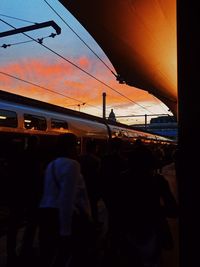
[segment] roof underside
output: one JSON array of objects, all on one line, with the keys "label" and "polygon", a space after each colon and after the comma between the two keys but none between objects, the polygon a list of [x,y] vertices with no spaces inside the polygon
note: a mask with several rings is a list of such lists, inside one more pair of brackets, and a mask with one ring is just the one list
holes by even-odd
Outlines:
[{"label": "roof underside", "polygon": [[77,19],[96,41],[103,50],[113,65],[117,74],[129,85],[141,89],[145,90],[157,97],[168,106],[175,116],[177,115],[177,59],[176,36],[176,0],[83,0],[59,0]]}]

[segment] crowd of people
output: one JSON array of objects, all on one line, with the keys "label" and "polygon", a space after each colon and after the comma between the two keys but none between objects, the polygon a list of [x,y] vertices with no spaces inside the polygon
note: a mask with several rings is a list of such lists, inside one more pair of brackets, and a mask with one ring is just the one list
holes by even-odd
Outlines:
[{"label": "crowd of people", "polygon": [[[28,139],[25,150],[21,150],[18,143],[9,159],[11,168],[9,168],[10,190],[8,197],[9,212],[10,216],[7,234],[7,267],[19,266],[32,266],[55,267],[76,267],[83,265],[94,267],[123,267],[159,267],[162,248],[171,249],[173,245],[169,227],[167,223],[167,218],[178,218],[178,205],[170,189],[169,183],[162,174],[162,167],[174,160],[174,147],[168,147],[165,151],[162,147],[147,145],[138,140],[126,149],[122,140],[118,138],[114,138],[109,141],[106,152],[99,154],[98,143],[94,140],[88,140],[84,154],[78,154],[77,143],[77,138],[74,134],[68,133],[59,135],[54,152],[44,160],[39,153],[40,140],[36,136],[32,136]],[[17,237],[19,226],[23,222],[24,233],[19,246]],[[104,208],[104,219],[100,218],[100,206]],[[33,249],[37,241],[37,252]]]}]

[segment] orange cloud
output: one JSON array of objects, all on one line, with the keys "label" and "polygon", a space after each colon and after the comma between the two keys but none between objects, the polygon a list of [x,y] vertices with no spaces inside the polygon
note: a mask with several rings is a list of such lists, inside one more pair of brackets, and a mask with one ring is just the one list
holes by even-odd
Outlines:
[{"label": "orange cloud", "polygon": [[83,56],[81,57],[77,60],[78,65],[82,68],[87,68],[88,69],[91,64],[90,60],[88,60],[90,59],[85,56]]},{"label": "orange cloud", "polygon": [[[79,69],[65,62],[61,59],[54,61],[50,61],[47,59],[23,59],[17,62],[11,62],[8,64],[0,65],[0,71],[4,72],[30,82],[45,88],[38,87],[1,74],[0,75],[0,83],[1,89],[7,91],[55,104],[71,108],[76,108],[78,104],[87,102],[86,103],[80,110],[94,114],[101,114],[101,111],[97,111],[102,108],[102,93],[106,91],[107,97],[106,102],[109,107],[118,105],[118,109],[120,109],[120,104],[122,109],[135,106],[134,102],[145,102],[152,101],[156,102],[147,92],[125,85],[119,84],[116,80],[115,76],[109,70],[102,66],[102,62],[98,63],[85,56],[76,59],[75,62],[81,68],[98,79],[96,80]],[[134,101],[132,102],[125,98],[123,95]]]}]

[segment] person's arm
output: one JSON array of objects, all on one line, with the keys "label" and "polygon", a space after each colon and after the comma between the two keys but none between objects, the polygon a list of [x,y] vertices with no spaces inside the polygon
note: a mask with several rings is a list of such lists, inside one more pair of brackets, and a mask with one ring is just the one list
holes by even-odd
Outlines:
[{"label": "person's arm", "polygon": [[163,204],[162,210],[163,210],[165,216],[169,218],[176,218],[178,215],[178,206],[175,198],[171,191],[168,181],[163,177],[165,176],[160,175],[160,181],[161,197]]},{"label": "person's arm", "polygon": [[77,185],[80,174],[80,167],[78,162],[72,160],[67,162],[63,162],[62,166],[58,168],[62,168],[61,177],[61,188],[59,196],[59,200],[60,222],[60,235],[63,236],[70,236],[71,234],[72,215],[73,215],[75,197],[76,195]]}]

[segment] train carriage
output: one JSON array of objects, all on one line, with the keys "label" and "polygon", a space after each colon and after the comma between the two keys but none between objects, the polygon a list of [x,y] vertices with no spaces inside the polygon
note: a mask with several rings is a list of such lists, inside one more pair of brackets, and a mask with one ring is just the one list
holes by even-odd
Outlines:
[{"label": "train carriage", "polygon": [[165,137],[142,131],[133,128],[133,127],[116,122],[105,120],[101,118],[84,113],[72,110],[40,101],[21,96],[3,91],[0,91],[0,134],[6,138],[9,136],[25,138],[29,135],[39,135],[42,140],[51,140],[48,145],[52,145],[53,137],[61,133],[70,132],[76,134],[80,141],[80,146],[81,152],[84,148],[85,139],[95,139],[101,142],[107,142],[110,138],[117,137],[131,143],[132,142],[139,138],[145,142],[168,143],[174,142],[173,141]]}]

